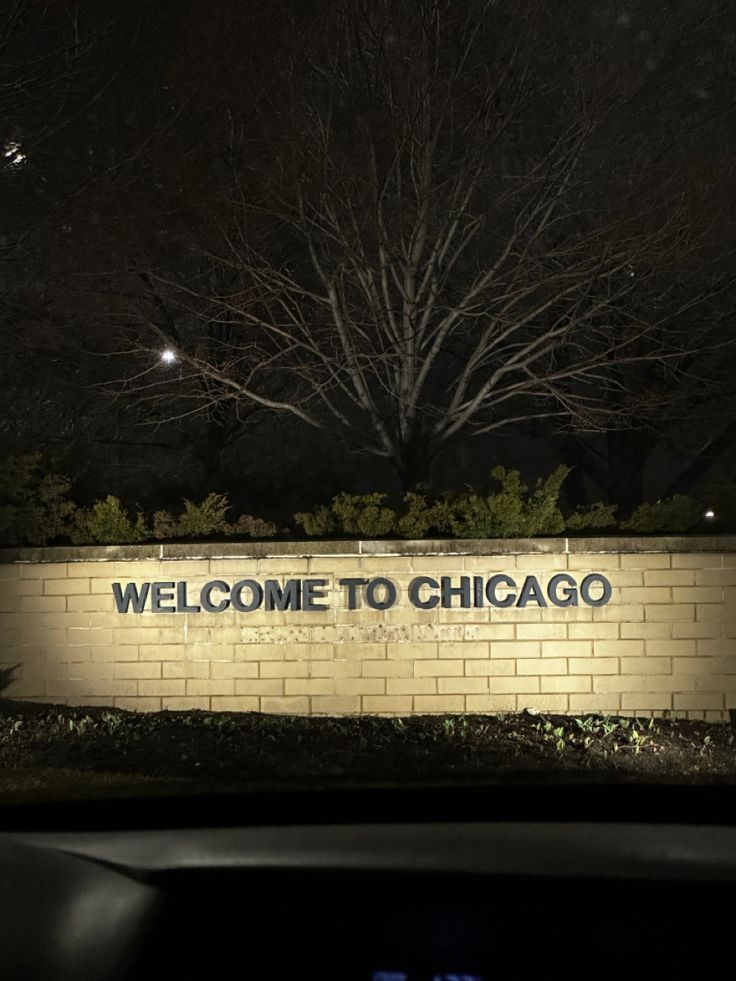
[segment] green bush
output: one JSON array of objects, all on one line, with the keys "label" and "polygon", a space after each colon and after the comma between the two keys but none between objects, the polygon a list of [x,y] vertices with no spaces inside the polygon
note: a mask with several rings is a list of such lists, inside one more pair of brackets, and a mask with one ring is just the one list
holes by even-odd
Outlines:
[{"label": "green bush", "polygon": [[446,526],[457,538],[498,538],[556,534],[564,530],[564,520],[557,503],[561,486],[570,469],[561,464],[549,477],[538,480],[530,497],[518,471],[497,467],[493,469],[492,476],[500,485],[500,490],[489,495],[482,495],[471,491],[448,502]]},{"label": "green bush", "polygon": [[311,536],[322,537],[329,535],[334,531],[336,526],[334,517],[329,507],[324,506],[320,506],[315,512],[298,512],[294,514],[294,518],[297,524],[303,527],[307,535]]},{"label": "green bush", "polygon": [[184,513],[178,518],[177,529],[177,535],[181,537],[203,537],[216,534],[226,534],[226,524],[225,515],[230,506],[226,495],[211,492],[201,503],[197,504],[186,499],[184,501]]},{"label": "green bush", "polygon": [[105,499],[95,501],[90,508],[81,509],[77,512],[75,523],[71,536],[73,541],[78,544],[98,543],[103,544],[134,544],[150,538],[150,532],[141,513],[137,514],[135,521],[131,519],[118,498],[109,494]]},{"label": "green bush", "polygon": [[179,533],[179,524],[177,519],[167,510],[159,510],[153,513],[152,531],[153,537],[158,540],[172,539],[177,537]]},{"label": "green bush", "polygon": [[376,493],[364,495],[355,495],[344,493],[333,498],[331,509],[339,524],[340,530],[348,534],[358,534],[365,537],[380,537],[390,534],[397,516],[393,510],[384,506],[386,494]]},{"label": "green bush", "polygon": [[412,492],[408,492],[405,497],[403,503],[403,513],[396,523],[396,531],[401,537],[409,539],[421,539],[427,536],[431,529],[441,529],[447,522],[446,508],[443,502],[434,502],[430,504],[423,495]]},{"label": "green bush", "polygon": [[8,455],[0,464],[0,543],[6,545],[42,545],[68,533],[77,506],[67,497],[72,482],[65,475],[49,472],[44,465],[40,454],[31,453],[22,455]]},{"label": "green bush", "polygon": [[277,526],[273,523],[249,514],[241,514],[235,523],[225,525],[226,535],[247,536],[254,539],[260,539],[273,537],[277,532]]},{"label": "green bush", "polygon": [[686,495],[675,495],[672,497],[652,504],[646,503],[639,506],[627,520],[620,522],[620,528],[640,533],[680,533],[692,528],[697,524],[700,518],[701,510],[696,501]]},{"label": "green bush", "polygon": [[588,505],[578,507],[574,514],[570,515],[566,521],[566,526],[569,530],[576,531],[609,528],[616,524],[615,514],[618,505],[599,502]]},{"label": "green bush", "polygon": [[386,494],[376,493],[364,495],[357,495],[342,493],[334,498],[329,507],[321,506],[313,512],[297,512],[294,516],[295,521],[302,526],[308,535],[317,536],[325,536],[336,531],[350,535],[359,535],[365,537],[378,537],[388,535],[392,530],[396,520],[396,513],[384,505]]}]

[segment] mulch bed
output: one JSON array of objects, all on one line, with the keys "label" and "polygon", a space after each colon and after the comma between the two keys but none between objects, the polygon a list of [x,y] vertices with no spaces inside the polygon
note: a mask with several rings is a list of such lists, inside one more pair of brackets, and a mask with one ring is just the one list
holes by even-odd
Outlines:
[{"label": "mulch bed", "polygon": [[0,702],[0,772],[68,770],[87,775],[118,774],[180,782],[195,789],[271,787],[306,783],[324,785],[488,783],[518,780],[622,782],[734,782],[736,778],[736,735],[730,725],[675,719],[638,720],[597,716],[578,717],[525,713],[497,715],[330,718],[263,715],[256,713],[210,713],[205,711],[140,713],[94,707],[78,708],[4,700]]}]

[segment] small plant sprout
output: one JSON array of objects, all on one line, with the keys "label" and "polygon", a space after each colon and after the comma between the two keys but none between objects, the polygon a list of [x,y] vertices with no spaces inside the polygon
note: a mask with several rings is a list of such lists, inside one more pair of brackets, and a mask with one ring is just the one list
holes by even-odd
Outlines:
[{"label": "small plant sprout", "polygon": [[707,521],[714,520],[716,516],[714,510],[710,508],[706,508],[703,513],[703,518]]},{"label": "small plant sprout", "polygon": [[177,360],[177,353],[173,348],[167,347],[162,350],[160,357],[161,363],[168,365],[175,363]]}]

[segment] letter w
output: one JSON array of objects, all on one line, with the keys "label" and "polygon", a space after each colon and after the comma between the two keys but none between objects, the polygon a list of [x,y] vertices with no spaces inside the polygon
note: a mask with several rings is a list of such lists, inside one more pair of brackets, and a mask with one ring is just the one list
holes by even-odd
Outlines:
[{"label": "letter w", "polygon": [[119,613],[128,613],[131,606],[134,613],[142,613],[147,599],[150,588],[150,583],[146,582],[141,585],[140,593],[134,583],[129,583],[123,591],[120,583],[113,583],[112,588],[116,606]]}]

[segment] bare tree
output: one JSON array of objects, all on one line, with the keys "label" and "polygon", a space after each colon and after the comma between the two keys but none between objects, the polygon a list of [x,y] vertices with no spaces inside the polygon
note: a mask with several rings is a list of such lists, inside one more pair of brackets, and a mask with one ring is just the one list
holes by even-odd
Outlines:
[{"label": "bare tree", "polygon": [[145,269],[152,294],[138,297],[132,322],[145,329],[137,343],[149,354],[169,345],[190,376],[204,380],[208,403],[231,399],[283,412],[390,462],[406,486],[424,479],[438,450],[460,436],[488,433],[537,419],[584,432],[624,427],[673,398],[683,356],[714,342],[705,329],[715,300],[732,285],[728,274],[682,285],[682,270],[707,248],[707,204],[720,178],[695,177],[663,155],[651,120],[628,126],[647,83],[645,70],[630,65],[622,72],[606,24],[595,34],[569,32],[555,4],[386,0],[345,0],[315,36],[286,37],[274,73],[259,84],[232,123],[231,191],[211,211],[221,245],[203,235],[198,257],[229,271],[228,287],[215,290],[155,267]]}]

